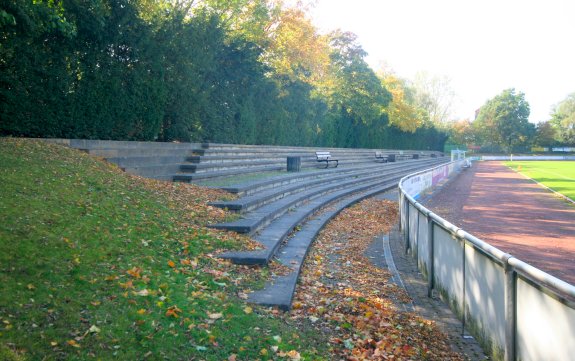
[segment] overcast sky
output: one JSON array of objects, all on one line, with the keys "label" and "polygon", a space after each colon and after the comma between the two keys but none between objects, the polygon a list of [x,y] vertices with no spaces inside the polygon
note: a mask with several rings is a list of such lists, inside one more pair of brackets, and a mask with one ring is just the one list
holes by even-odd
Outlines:
[{"label": "overcast sky", "polygon": [[575,0],[352,0],[317,0],[317,5],[311,11],[314,23],[324,32],[339,28],[356,33],[363,47],[369,54],[368,61],[376,71],[383,61],[394,70],[398,76],[410,79],[419,71],[426,71],[433,75],[448,76],[451,80],[451,85],[458,98],[454,107],[454,117],[473,119],[474,111],[491,98],[511,87],[524,93],[531,107],[530,122],[548,120],[553,105],[564,99],[569,94],[575,92]]}]

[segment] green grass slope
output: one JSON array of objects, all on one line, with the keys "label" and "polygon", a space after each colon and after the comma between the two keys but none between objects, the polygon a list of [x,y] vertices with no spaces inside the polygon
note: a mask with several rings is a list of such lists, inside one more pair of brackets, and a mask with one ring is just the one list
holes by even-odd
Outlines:
[{"label": "green grass slope", "polygon": [[568,197],[573,200],[575,200],[575,162],[571,161],[516,161],[505,163],[507,166],[544,185]]},{"label": "green grass slope", "polygon": [[127,175],[113,166],[77,151],[37,141],[7,138],[0,141],[0,359],[21,360],[57,359],[180,360],[244,360],[267,359],[281,352],[298,351],[304,359],[322,359],[326,342],[318,332],[307,334],[270,310],[248,306],[243,299],[248,289],[262,283],[266,275],[274,270],[234,266],[213,256],[218,250],[250,247],[249,240],[205,228],[205,224],[225,219],[226,213],[207,205],[208,201],[223,197],[222,193],[188,185],[151,181]]}]

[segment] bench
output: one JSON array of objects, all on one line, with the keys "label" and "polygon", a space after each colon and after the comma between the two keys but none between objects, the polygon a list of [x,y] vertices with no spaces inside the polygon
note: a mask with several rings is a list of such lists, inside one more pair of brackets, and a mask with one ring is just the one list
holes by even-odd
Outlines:
[{"label": "bench", "polygon": [[388,159],[388,155],[387,155],[380,151],[376,151],[375,153],[375,157],[376,161],[382,161],[383,163],[387,163]]},{"label": "bench", "polygon": [[324,168],[328,168],[329,166],[329,162],[335,162],[335,167],[339,166],[338,165],[338,160],[336,159],[332,159],[331,156],[330,152],[321,151],[319,152],[315,152],[316,154],[316,158],[318,162],[326,162],[326,167]]}]

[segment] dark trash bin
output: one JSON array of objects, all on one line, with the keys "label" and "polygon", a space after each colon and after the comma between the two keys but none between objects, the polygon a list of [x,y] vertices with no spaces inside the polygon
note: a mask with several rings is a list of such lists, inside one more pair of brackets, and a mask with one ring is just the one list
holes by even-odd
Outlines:
[{"label": "dark trash bin", "polygon": [[290,172],[299,172],[301,169],[301,157],[297,156],[288,156],[287,159],[287,171]]}]

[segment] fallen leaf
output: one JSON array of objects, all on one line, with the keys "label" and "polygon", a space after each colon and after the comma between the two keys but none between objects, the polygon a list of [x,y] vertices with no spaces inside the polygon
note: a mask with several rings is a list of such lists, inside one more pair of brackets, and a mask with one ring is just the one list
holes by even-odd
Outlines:
[{"label": "fallen leaf", "polygon": [[124,288],[125,289],[130,289],[134,288],[132,280],[129,280],[124,283],[119,283],[120,287]]},{"label": "fallen leaf", "polygon": [[221,313],[208,313],[208,317],[213,320],[215,320],[219,319],[223,317],[223,314]]},{"label": "fallen leaf", "polygon": [[251,307],[247,306],[243,309],[244,313],[249,314],[250,314],[254,311],[253,310]]},{"label": "fallen leaf", "polygon": [[74,340],[68,340],[67,343],[69,345],[76,348],[80,348],[80,344],[79,344]]},{"label": "fallen leaf", "polygon": [[126,271],[126,273],[133,277],[138,279],[141,278],[141,273],[142,269],[138,267],[133,267],[133,268]]},{"label": "fallen leaf", "polygon": [[166,316],[171,317],[178,318],[180,313],[183,311],[177,307],[176,305],[169,307],[167,311],[166,312]]},{"label": "fallen leaf", "polygon": [[89,331],[91,333],[99,333],[101,330],[97,326],[93,325],[89,328],[88,332]]},{"label": "fallen leaf", "polygon": [[140,296],[148,296],[150,293],[148,289],[143,289],[134,293],[137,295]]},{"label": "fallen leaf", "polygon": [[175,263],[171,260],[169,260],[167,264],[168,264],[169,267],[173,268],[175,267]]},{"label": "fallen leaf", "polygon": [[301,357],[300,353],[294,350],[287,352],[287,356],[292,360],[300,360],[301,358]]}]

